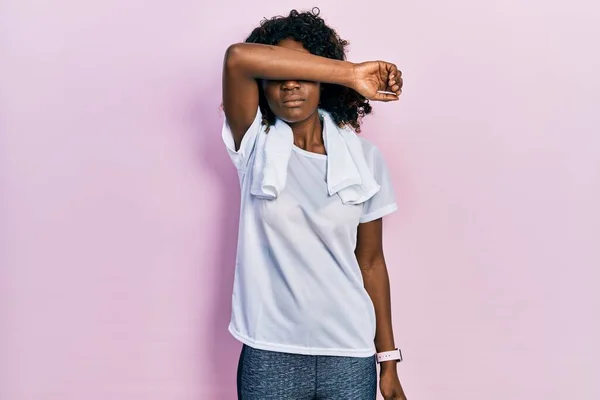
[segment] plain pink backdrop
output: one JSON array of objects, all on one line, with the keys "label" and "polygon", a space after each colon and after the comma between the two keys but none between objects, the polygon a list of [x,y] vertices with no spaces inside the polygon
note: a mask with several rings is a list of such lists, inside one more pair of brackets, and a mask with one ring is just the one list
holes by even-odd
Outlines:
[{"label": "plain pink backdrop", "polygon": [[318,5],[329,23],[351,42],[350,60],[387,59],[396,62],[405,73],[403,101],[392,104],[376,104],[374,114],[366,119],[363,133],[381,148],[391,168],[401,210],[385,220],[386,253],[392,281],[395,333],[406,359],[398,368],[409,399],[504,400],[598,400],[598,374],[600,231],[600,163],[599,6],[582,0],[365,2],[242,1],[42,1],[4,0],[0,14],[0,318],[0,398],[8,400],[226,400],[235,399],[235,370],[240,346],[227,333],[239,202],[236,176],[220,140],[220,71],[223,52],[229,44],[243,39],[261,18]]}]

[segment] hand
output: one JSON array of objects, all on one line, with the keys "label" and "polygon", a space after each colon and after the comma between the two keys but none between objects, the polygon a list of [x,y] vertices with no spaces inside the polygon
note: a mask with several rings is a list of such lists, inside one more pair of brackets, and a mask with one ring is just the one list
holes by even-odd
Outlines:
[{"label": "hand", "polygon": [[[383,61],[369,61],[354,65],[354,78],[352,88],[360,94],[368,99],[378,101],[391,101],[398,100],[403,85],[402,74],[394,64]],[[378,91],[383,91],[394,92],[395,94],[388,94],[378,93]]]},{"label": "hand", "polygon": [[386,370],[382,370],[380,378],[380,390],[382,395],[385,400],[407,400],[406,396],[400,383],[397,373],[396,368]]}]

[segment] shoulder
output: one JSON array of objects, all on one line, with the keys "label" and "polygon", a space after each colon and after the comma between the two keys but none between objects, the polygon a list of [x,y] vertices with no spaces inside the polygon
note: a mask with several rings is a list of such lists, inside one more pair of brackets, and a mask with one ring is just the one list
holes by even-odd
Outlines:
[{"label": "shoulder", "polygon": [[378,147],[373,143],[367,139],[361,136],[358,136],[359,140],[361,143],[366,160],[371,163],[378,162],[383,159],[382,155]]}]

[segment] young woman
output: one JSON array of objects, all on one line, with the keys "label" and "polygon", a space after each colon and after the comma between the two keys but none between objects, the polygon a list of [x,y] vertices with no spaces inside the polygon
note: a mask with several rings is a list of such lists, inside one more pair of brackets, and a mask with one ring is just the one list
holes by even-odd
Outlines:
[{"label": "young woman", "polygon": [[344,60],[347,43],[319,17],[318,9],[301,13],[294,10],[286,17],[276,17],[262,22],[243,43],[231,45],[225,55],[223,73],[224,140],[241,181],[241,209],[230,333],[244,344],[238,366],[238,398],[244,400],[294,399],[375,400],[377,386],[376,363],[380,362],[380,390],[385,399],[406,400],[395,367],[401,356],[394,343],[390,305],[390,287],[382,246],[382,217],[397,209],[389,174],[381,154],[373,144],[357,136],[361,118],[372,111],[369,101],[396,101],[402,91],[402,74],[393,63],[374,61],[355,64]]}]

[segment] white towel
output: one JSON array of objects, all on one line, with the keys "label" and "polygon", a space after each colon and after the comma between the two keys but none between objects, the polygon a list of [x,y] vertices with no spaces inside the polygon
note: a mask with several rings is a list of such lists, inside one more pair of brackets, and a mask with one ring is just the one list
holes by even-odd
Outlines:
[{"label": "white towel", "polygon": [[[347,127],[339,128],[328,113],[323,110],[318,110],[323,120],[323,134],[324,144],[328,155],[327,160],[327,184],[329,195],[338,194],[344,204],[360,204],[366,201],[380,190],[380,186],[376,181],[366,162],[361,142],[356,133]],[[256,154],[252,173],[251,194],[260,198],[269,199],[275,199],[285,187],[287,175],[288,162],[293,148],[294,139],[292,129],[283,121],[277,119],[275,125],[271,126],[268,135],[262,125],[257,139],[255,150]]]}]

